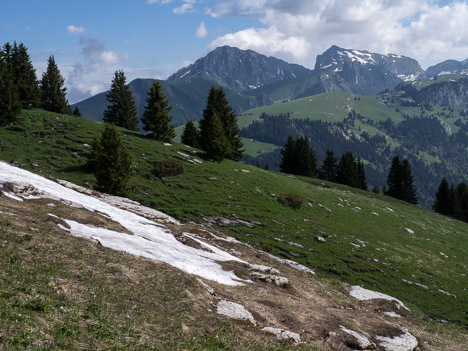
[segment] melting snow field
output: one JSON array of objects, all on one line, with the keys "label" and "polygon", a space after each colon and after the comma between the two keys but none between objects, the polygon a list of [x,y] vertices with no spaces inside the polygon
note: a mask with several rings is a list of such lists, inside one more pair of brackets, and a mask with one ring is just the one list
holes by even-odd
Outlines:
[{"label": "melting snow field", "polygon": [[395,298],[385,294],[365,289],[359,286],[354,286],[351,288],[350,295],[353,297],[359,300],[383,299],[397,302],[399,306],[403,307],[404,309],[409,310],[408,308],[404,306],[403,302]]},{"label": "melting snow field", "polygon": [[[130,235],[102,228],[93,227],[62,218],[71,228],[60,227],[76,236],[97,240],[106,247],[163,262],[189,273],[230,286],[243,285],[242,280],[231,271],[224,271],[216,261],[243,261],[207,243],[202,243],[210,252],[187,246],[178,241],[170,231],[159,224],[129,211],[123,210],[95,198],[65,187],[52,181],[27,171],[0,162],[0,184],[11,183],[16,187],[33,186],[39,191],[42,197],[70,203],[83,207],[88,210],[100,213],[119,223],[134,235]],[[4,193],[17,200],[23,200],[13,194]]]}]

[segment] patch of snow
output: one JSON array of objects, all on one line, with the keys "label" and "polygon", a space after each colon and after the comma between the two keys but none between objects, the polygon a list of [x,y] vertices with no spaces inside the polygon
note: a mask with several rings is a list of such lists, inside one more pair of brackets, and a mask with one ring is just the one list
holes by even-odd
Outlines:
[{"label": "patch of snow", "polygon": [[249,88],[253,90],[257,89],[259,87],[252,85],[248,85]]},{"label": "patch of snow", "polygon": [[252,264],[250,264],[250,269],[252,270],[259,271],[265,273],[276,274],[280,274],[280,272],[276,269],[272,267],[264,265]]},{"label": "patch of snow", "polygon": [[359,286],[352,286],[350,293],[350,297],[351,296],[359,300],[385,299],[386,300],[393,301],[397,302],[398,305],[409,311],[409,309],[399,300],[395,298],[385,294],[366,289]]},{"label": "patch of snow", "polygon": [[288,265],[293,268],[297,270],[315,275],[315,272],[311,269],[294,261],[286,259],[283,259],[267,253],[268,256],[273,259],[281,263],[287,264]]},{"label": "patch of snow", "polygon": [[188,71],[180,76],[180,78],[183,78],[184,77],[190,73],[190,70],[188,70]]},{"label": "patch of snow", "polygon": [[357,244],[353,243],[351,243],[349,244],[356,248],[360,248],[361,246]]},{"label": "patch of snow", "polygon": [[172,146],[172,144],[168,143],[164,143],[165,146]]},{"label": "patch of snow", "polygon": [[6,192],[2,192],[4,195],[15,200],[19,201],[23,201],[23,199],[13,194]]},{"label": "patch of snow", "polygon": [[233,261],[245,262],[232,255],[206,243],[201,244],[213,252],[208,252],[185,245],[177,240],[168,229],[162,227],[155,222],[144,217],[109,204],[101,200],[75,191],[40,176],[4,163],[0,161],[0,183],[10,182],[15,185],[31,185],[39,191],[42,197],[78,204],[91,211],[100,213],[119,223],[134,234],[130,235],[102,228],[98,228],[64,219],[70,228],[61,227],[74,235],[98,240],[104,246],[136,255],[167,263],[188,273],[197,275],[203,278],[215,281],[219,283],[233,286],[242,285],[244,281],[231,272],[224,271],[216,261]]},{"label": "patch of snow", "polygon": [[394,212],[394,210],[388,207],[386,207],[387,210],[391,212]]},{"label": "patch of snow", "polygon": [[318,240],[316,241],[322,242],[326,242],[326,241],[322,236],[318,236],[316,239]]},{"label": "patch of snow", "polygon": [[261,329],[261,330],[268,333],[274,334],[278,339],[283,340],[288,340],[292,341],[297,344],[301,342],[300,335],[296,333],[279,328],[269,327],[265,327]]},{"label": "patch of snow", "polygon": [[418,346],[418,342],[416,338],[409,333],[406,329],[403,329],[403,333],[399,336],[391,337],[376,336],[376,339],[380,341],[379,345],[383,347],[388,351],[412,351]]},{"label": "patch of snow", "polygon": [[241,305],[236,303],[224,300],[218,301],[217,309],[217,313],[226,316],[231,319],[242,320],[250,321],[255,327],[257,324],[252,314]]},{"label": "patch of snow", "polygon": [[47,204],[48,207],[56,207],[56,205],[52,203]]},{"label": "patch of snow", "polygon": [[180,151],[177,151],[178,154],[186,158],[191,157],[189,155],[184,153]]},{"label": "patch of snow", "polygon": [[439,288],[439,292],[440,292],[448,296],[455,297],[453,298],[457,298],[457,296],[444,290],[440,289]]},{"label": "patch of snow", "polygon": [[250,171],[248,170],[242,169],[240,170],[244,173],[250,173]]},{"label": "patch of snow", "polygon": [[410,234],[414,234],[414,231],[408,228],[404,228],[404,230]]},{"label": "patch of snow", "polygon": [[379,214],[375,212],[371,212],[371,215],[378,216],[379,216]]},{"label": "patch of snow", "polygon": [[327,64],[329,65],[324,65],[320,66],[320,69],[326,69],[332,66],[332,64]]},{"label": "patch of snow", "polygon": [[402,316],[394,312],[383,312],[383,314],[393,318],[402,318]]},{"label": "patch of snow", "polygon": [[444,257],[444,258],[448,258],[450,257],[442,252],[440,252],[440,255]]},{"label": "patch of snow", "polygon": [[348,334],[353,336],[357,341],[362,350],[372,346],[372,344],[369,340],[368,338],[361,334],[352,330],[348,329],[343,326],[340,325],[340,329],[344,332]]}]

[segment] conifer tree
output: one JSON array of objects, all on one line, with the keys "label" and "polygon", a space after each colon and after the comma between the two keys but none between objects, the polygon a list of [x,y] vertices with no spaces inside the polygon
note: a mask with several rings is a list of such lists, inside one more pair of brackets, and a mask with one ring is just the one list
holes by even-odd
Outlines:
[{"label": "conifer tree", "polygon": [[0,126],[5,125],[10,122],[14,120],[20,112],[21,107],[16,86],[13,80],[12,73],[11,64],[5,60],[3,55],[0,51]]},{"label": "conifer tree", "polygon": [[48,60],[48,66],[46,72],[43,73],[41,83],[40,81],[41,99],[41,104],[44,109],[48,111],[66,114],[70,112],[69,104],[66,98],[66,89],[64,86],[64,79],[61,75],[53,55],[51,55]]},{"label": "conifer tree", "polygon": [[363,161],[362,162],[358,156],[357,164],[357,168],[358,178],[359,184],[358,185],[360,189],[368,191],[368,186],[366,177],[364,164]]},{"label": "conifer tree", "polygon": [[119,196],[125,196],[128,192],[128,183],[131,175],[132,163],[128,150],[124,145],[117,129],[113,124],[106,123],[104,130],[99,138],[94,139],[91,155],[90,153],[89,164],[94,168],[94,172],[97,182],[97,190]]},{"label": "conifer tree", "polygon": [[400,198],[402,191],[402,165],[399,157],[395,156],[392,161],[387,178],[387,182],[388,188],[386,192],[386,195],[396,198]]},{"label": "conifer tree", "polygon": [[295,141],[294,139],[290,134],[284,146],[280,151],[282,156],[280,163],[280,171],[284,173],[293,174],[295,170],[295,164],[297,161],[295,151]]},{"label": "conifer tree", "polygon": [[200,143],[207,156],[208,157],[216,161],[222,161],[226,156],[229,151],[229,143],[223,130],[223,126],[220,120],[216,111],[207,111],[202,120],[200,120]]},{"label": "conifer tree", "polygon": [[468,222],[468,186],[465,182],[460,182],[457,187],[456,190],[456,199],[457,197],[456,210],[457,218],[463,221]]},{"label": "conifer tree", "polygon": [[169,113],[172,108],[169,104],[162,90],[161,84],[157,81],[155,81],[149,91],[144,113],[142,118],[143,130],[149,132],[150,137],[156,140],[169,143],[175,136],[175,128],[169,124],[173,118]]},{"label": "conifer tree", "polygon": [[199,124],[201,137],[200,142],[201,148],[205,151],[209,146],[210,140],[205,140],[206,128],[211,128],[207,122],[213,120],[211,114],[216,114],[222,126],[222,133],[224,136],[226,148],[223,153],[226,158],[233,160],[238,160],[242,158],[243,154],[242,146],[243,148],[242,140],[239,134],[239,129],[237,125],[237,116],[227,100],[223,89],[212,86],[209,93],[206,106],[203,112],[203,117]]},{"label": "conifer tree", "polygon": [[20,102],[24,108],[36,106],[40,103],[40,94],[39,85],[36,76],[36,72],[33,66],[27,51],[27,47],[21,42],[18,46],[15,42],[11,52],[11,59],[13,67],[13,71],[14,81],[18,89],[19,98]]},{"label": "conifer tree", "polygon": [[136,131],[138,128],[139,120],[137,116],[137,110],[132,92],[130,88],[126,83],[126,77],[124,72],[122,70],[116,71],[113,79],[109,93],[105,96],[109,104],[104,112],[103,117],[103,122],[112,123],[120,127]]},{"label": "conifer tree", "polygon": [[193,121],[188,121],[185,125],[182,136],[181,137],[181,142],[186,145],[197,148],[200,148],[200,144],[199,142],[200,138],[200,134]]},{"label": "conifer tree", "polygon": [[307,138],[303,136],[299,136],[295,142],[295,146],[294,150],[295,154],[295,158],[297,161],[295,165],[295,174],[309,177],[313,177],[317,176],[317,164],[316,155],[310,146]]},{"label": "conifer tree", "polygon": [[334,182],[336,181],[338,165],[338,161],[336,157],[335,158],[334,153],[331,149],[326,151],[326,156],[321,167],[320,168],[319,174],[321,179],[329,181]]},{"label": "conifer tree", "polygon": [[343,154],[341,158],[338,166],[337,175],[337,182],[341,184],[347,185],[353,187],[360,188],[360,184],[357,163],[352,153],[353,152],[348,151]]},{"label": "conifer tree", "polygon": [[73,111],[73,115],[79,117],[81,117],[81,112],[78,107],[79,106],[75,106],[75,109]]},{"label": "conifer tree", "polygon": [[414,181],[410,164],[408,160],[404,158],[401,169],[402,175],[402,186],[401,200],[405,201],[409,203],[416,204],[418,203]]}]

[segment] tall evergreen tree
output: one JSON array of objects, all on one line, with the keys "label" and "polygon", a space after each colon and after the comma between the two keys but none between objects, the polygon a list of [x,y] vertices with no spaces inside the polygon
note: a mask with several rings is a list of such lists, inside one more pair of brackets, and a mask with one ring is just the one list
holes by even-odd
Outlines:
[{"label": "tall evergreen tree", "polygon": [[103,192],[119,196],[125,196],[128,192],[128,183],[131,175],[132,163],[128,150],[124,145],[117,129],[113,124],[106,123],[104,130],[99,138],[94,139],[93,146],[89,161],[89,164],[94,168],[94,172],[97,182],[97,189]]},{"label": "tall evergreen tree", "polygon": [[286,142],[284,146],[280,151],[282,156],[280,164],[280,171],[284,173],[293,174],[295,171],[295,165],[297,161],[296,155],[295,152],[295,142],[294,138],[290,135],[289,135]]},{"label": "tall evergreen tree", "polygon": [[144,113],[142,118],[143,130],[150,132],[149,136],[156,140],[170,143],[175,136],[175,128],[169,124],[173,118],[169,113],[172,108],[169,103],[164,94],[160,82],[155,81],[149,91]]},{"label": "tall evergreen tree", "polygon": [[193,121],[188,121],[185,125],[181,138],[181,142],[186,145],[197,148],[200,148],[200,144],[199,142],[200,138],[200,134]]},{"label": "tall evergreen tree", "polygon": [[338,159],[334,156],[334,152],[331,150],[327,150],[326,152],[326,156],[321,167],[320,168],[319,174],[321,179],[329,181],[334,182],[336,181],[338,165]]},{"label": "tall evergreen tree", "polygon": [[387,178],[387,182],[388,188],[386,192],[386,195],[396,198],[400,198],[402,193],[402,165],[399,157],[395,156],[392,161]]},{"label": "tall evergreen tree", "polygon": [[468,222],[468,186],[465,182],[460,182],[457,187],[456,190],[456,196],[458,200],[456,206],[456,212],[457,218],[463,221]]},{"label": "tall evergreen tree", "polygon": [[401,200],[408,202],[408,203],[417,204],[418,202],[415,185],[414,184],[414,179],[412,173],[411,166],[408,160],[404,158],[401,169],[402,175],[402,186]]},{"label": "tall evergreen tree", "polygon": [[358,185],[360,189],[368,191],[368,186],[365,171],[365,167],[363,161],[362,162],[358,156],[357,165],[357,171],[359,184]]},{"label": "tall evergreen tree", "polygon": [[241,159],[243,155],[242,145],[242,139],[239,134],[239,129],[237,125],[237,117],[234,111],[227,101],[224,90],[221,87],[219,88],[212,86],[209,93],[206,106],[203,112],[203,117],[200,123],[200,132],[201,138],[200,142],[201,148],[205,151],[209,146],[210,140],[206,140],[204,136],[206,133],[205,128],[211,128],[207,122],[213,120],[211,114],[216,114],[222,125],[222,132],[226,141],[223,159],[225,157],[232,160],[237,160]]},{"label": "tall evergreen tree", "polygon": [[316,155],[310,146],[307,138],[303,136],[300,136],[296,138],[294,150],[295,158],[297,161],[294,166],[295,170],[293,174],[305,176],[310,177],[316,177],[318,172],[317,171],[317,164]]},{"label": "tall evergreen tree", "polygon": [[14,81],[18,89],[19,99],[24,108],[36,106],[40,103],[40,94],[39,85],[36,76],[36,72],[33,66],[27,51],[27,47],[21,42],[18,46],[15,42],[11,52],[11,59],[13,67],[13,71]]},{"label": "tall evergreen tree", "polygon": [[348,151],[343,154],[341,158],[338,166],[337,175],[337,182],[341,184],[347,185],[353,187],[360,188],[360,184],[357,163],[352,153],[353,152]]},{"label": "tall evergreen tree", "polygon": [[14,120],[20,112],[21,107],[16,86],[13,81],[11,64],[5,60],[2,52],[0,52],[0,126],[5,125],[10,122]]},{"label": "tall evergreen tree", "polygon": [[53,55],[51,55],[48,60],[48,64],[46,72],[43,73],[41,83],[40,81],[41,99],[41,104],[44,109],[53,112],[68,114],[70,110],[68,102],[66,98],[66,89],[64,86],[64,79],[61,75]]},{"label": "tall evergreen tree", "polygon": [[120,127],[136,131],[138,128],[139,120],[137,116],[137,110],[132,92],[130,88],[126,83],[126,77],[124,72],[122,70],[116,71],[113,79],[109,93],[105,96],[109,104],[104,112],[103,117],[103,122],[112,123]]},{"label": "tall evergreen tree", "polygon": [[223,130],[223,126],[220,120],[216,111],[207,112],[202,120],[200,120],[200,143],[207,156],[208,157],[216,161],[222,161],[226,156],[229,151],[229,143]]}]

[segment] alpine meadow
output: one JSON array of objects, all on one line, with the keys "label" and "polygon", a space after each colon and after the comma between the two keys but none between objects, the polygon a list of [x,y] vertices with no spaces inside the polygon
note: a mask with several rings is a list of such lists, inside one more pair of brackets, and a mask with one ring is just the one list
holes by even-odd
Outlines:
[{"label": "alpine meadow", "polygon": [[468,340],[468,48],[468,1],[357,2],[313,1],[171,1],[141,0],[134,3],[72,2],[51,5],[30,1],[4,4],[5,21],[0,25],[0,318],[0,350],[148,350],[467,351]]}]

